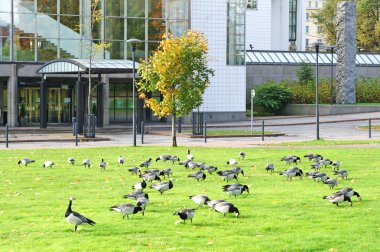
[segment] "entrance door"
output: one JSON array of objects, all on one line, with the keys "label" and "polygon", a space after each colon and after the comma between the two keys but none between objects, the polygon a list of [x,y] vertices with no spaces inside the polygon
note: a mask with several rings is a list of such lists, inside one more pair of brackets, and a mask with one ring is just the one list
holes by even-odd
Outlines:
[{"label": "entrance door", "polygon": [[73,102],[72,97],[73,97],[72,93],[72,89],[66,86],[61,87],[63,88],[48,88],[48,122],[51,123],[63,123],[63,124],[71,122],[72,115],[72,106]]}]

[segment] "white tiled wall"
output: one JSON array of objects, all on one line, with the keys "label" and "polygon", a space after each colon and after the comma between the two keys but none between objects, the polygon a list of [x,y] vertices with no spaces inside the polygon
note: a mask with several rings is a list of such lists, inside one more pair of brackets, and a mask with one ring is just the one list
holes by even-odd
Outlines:
[{"label": "white tiled wall", "polygon": [[211,80],[210,86],[206,91],[204,95],[204,102],[199,111],[208,112],[240,112],[245,111],[246,75],[246,69],[244,65],[240,66],[227,66],[226,61],[227,39],[226,35],[227,31],[227,0],[191,0],[191,29],[204,33],[208,39],[209,47],[209,66],[215,70],[215,75]]},{"label": "white tiled wall", "polygon": [[246,10],[246,48],[250,49],[249,45],[252,44],[255,50],[272,50],[272,42],[271,38],[272,30],[272,22],[271,18],[272,4],[272,0],[258,0],[257,3],[258,5],[257,10]]}]

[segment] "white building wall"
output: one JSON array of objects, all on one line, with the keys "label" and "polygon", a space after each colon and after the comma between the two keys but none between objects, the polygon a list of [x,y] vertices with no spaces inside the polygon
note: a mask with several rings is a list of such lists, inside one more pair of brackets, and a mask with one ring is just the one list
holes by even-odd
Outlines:
[{"label": "white building wall", "polygon": [[226,64],[227,38],[227,0],[191,0],[191,29],[205,34],[208,40],[209,48],[209,66],[215,70],[215,75],[211,80],[210,87],[207,88],[204,95],[204,102],[200,109],[203,112],[245,112],[246,74],[246,69],[245,65],[237,66],[229,66]]},{"label": "white building wall", "polygon": [[247,9],[246,14],[246,49],[250,49],[249,45],[252,44],[255,50],[272,50],[272,40],[271,36],[272,24],[271,12],[272,8],[272,1],[267,0],[265,1],[257,1],[258,6],[256,10]]},{"label": "white building wall", "polygon": [[272,45],[271,50],[289,50],[289,0],[272,0],[272,7],[271,11],[272,27],[271,32],[272,38]]}]

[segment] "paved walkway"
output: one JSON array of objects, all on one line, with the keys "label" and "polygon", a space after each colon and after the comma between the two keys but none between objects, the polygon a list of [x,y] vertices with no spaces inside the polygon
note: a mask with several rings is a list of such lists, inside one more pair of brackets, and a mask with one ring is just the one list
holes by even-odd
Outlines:
[{"label": "paved walkway", "polygon": [[[260,117],[254,118],[254,130],[261,130],[261,121],[265,120],[265,131],[285,132],[285,136],[273,137],[266,137],[264,142],[258,137],[209,138],[206,144],[203,139],[196,139],[180,136],[178,136],[178,145],[195,146],[200,146],[249,147],[262,146],[272,143],[276,143],[313,140],[316,139],[316,130],[315,117],[285,117]],[[50,127],[41,131],[38,127],[31,127],[29,128],[19,128],[11,129],[10,141],[9,146],[10,149],[28,148],[40,148],[59,147],[68,148],[75,147],[74,140],[70,127]],[[368,125],[368,119],[373,118],[372,124],[380,124],[380,112],[374,113],[366,113],[320,117],[320,138],[326,139],[343,140],[368,140],[368,130],[358,130],[359,126]],[[97,141],[79,142],[79,148],[84,147],[113,146],[132,146],[131,124],[113,124],[102,129],[97,129]],[[150,135],[148,134],[144,136],[144,145],[167,146],[171,145],[171,136]],[[231,129],[231,128],[250,129],[250,120],[245,121],[224,123],[213,123],[207,124],[212,127]],[[158,131],[171,129],[169,124],[148,124],[149,131]],[[380,131],[372,131],[372,139],[380,139]],[[5,148],[3,133],[1,131],[0,145],[0,149]],[[141,136],[137,135],[137,144],[141,146]],[[191,125],[184,125],[185,128]]]}]

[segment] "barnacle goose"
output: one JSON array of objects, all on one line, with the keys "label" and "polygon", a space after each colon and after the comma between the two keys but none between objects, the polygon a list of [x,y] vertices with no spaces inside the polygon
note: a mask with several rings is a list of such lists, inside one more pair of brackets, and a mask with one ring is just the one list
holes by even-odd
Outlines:
[{"label": "barnacle goose", "polygon": [[337,205],[338,207],[340,202],[341,203],[345,201],[348,201],[350,205],[351,206],[352,206],[352,202],[350,198],[344,194],[346,193],[338,192],[328,196],[324,196],[323,199],[327,199],[328,200],[332,203]]},{"label": "barnacle goose", "polygon": [[177,212],[177,211],[172,214],[175,215],[179,215],[180,217],[184,222],[184,224],[186,220],[190,219],[191,224],[192,224],[192,220],[195,214],[195,209],[184,209],[179,212]]},{"label": "barnacle goose", "polygon": [[300,157],[292,155],[293,156],[286,156],[282,158],[281,157],[281,161],[285,161],[288,165],[292,163],[298,164],[296,163],[300,162],[301,162],[301,161]]},{"label": "barnacle goose", "polygon": [[240,214],[238,208],[235,207],[232,203],[226,202],[223,202],[216,204],[214,208],[215,210],[216,211],[222,213],[223,213],[224,218],[226,215],[226,213],[235,213],[236,218],[238,218],[239,214]]},{"label": "barnacle goose", "polygon": [[155,161],[156,161],[156,162],[160,160],[164,162],[165,162],[171,159],[172,156],[170,155],[159,155],[161,156],[157,157]]},{"label": "barnacle goose", "polygon": [[239,152],[239,159],[245,159],[246,153],[244,152]]},{"label": "barnacle goose", "polygon": [[271,164],[267,164],[265,168],[265,169],[268,173],[269,170],[272,174],[274,171],[274,164],[270,163]]},{"label": "barnacle goose", "polygon": [[159,175],[164,177],[165,180],[166,176],[170,177],[168,176],[173,175],[172,170],[171,168],[166,168],[162,170]]},{"label": "barnacle goose", "polygon": [[215,207],[215,205],[219,203],[226,202],[225,200],[212,200],[205,203],[211,208],[211,209]]},{"label": "barnacle goose", "polygon": [[68,222],[74,224],[74,230],[76,233],[78,225],[88,224],[94,226],[92,225],[96,224],[95,222],[72,210],[72,201],[76,199],[72,196],[69,200],[69,204],[65,214],[65,217]]},{"label": "barnacle goose", "polygon": [[244,176],[244,172],[242,168],[238,167],[234,167],[234,168],[230,170],[230,171],[234,173],[238,176],[239,172],[240,173]]},{"label": "barnacle goose", "polygon": [[170,179],[169,182],[164,182],[166,181],[157,184],[155,185],[151,185],[150,188],[153,188],[160,192],[161,194],[161,196],[164,192],[173,188],[173,185],[172,180],[174,179]]},{"label": "barnacle goose", "polygon": [[351,197],[355,195],[360,201],[362,200],[361,196],[358,194],[360,193],[358,193],[351,188],[347,188],[349,187],[342,189],[337,192],[338,193],[344,193],[345,195],[346,196],[351,198]]},{"label": "barnacle goose", "polygon": [[145,210],[146,207],[149,202],[149,198],[148,194],[144,194],[146,195],[142,197],[138,197],[136,200],[136,206],[141,207]]},{"label": "barnacle goose", "polygon": [[184,161],[179,163],[181,165],[185,166],[187,168],[188,163],[192,161],[191,159],[188,159]]},{"label": "barnacle goose", "polygon": [[193,200],[194,202],[198,204],[198,208],[202,207],[202,205],[207,205],[207,201],[208,202],[211,200],[207,197],[209,196],[203,195],[191,195],[193,196],[189,196],[189,199]]},{"label": "barnacle goose", "polygon": [[206,171],[210,174],[211,174],[216,171],[218,170],[218,168],[213,166],[205,166],[201,169]]},{"label": "barnacle goose", "polygon": [[135,214],[141,211],[142,215],[144,215],[144,211],[142,207],[138,206],[135,207],[134,205],[127,203],[123,204],[117,205],[110,207],[110,211],[115,211],[120,213],[123,214],[123,219],[124,219],[126,215],[128,220],[129,219],[129,215],[134,214]]},{"label": "barnacle goose", "polygon": [[241,194],[244,192],[242,191],[247,191],[247,193],[249,193],[249,189],[247,185],[237,184],[232,184],[230,185],[226,185],[222,186],[223,191],[228,193],[230,196],[231,198],[231,195],[235,196],[236,199],[236,196]]},{"label": "barnacle goose", "polygon": [[125,161],[125,158],[123,156],[119,156],[117,159],[118,165],[124,165]]},{"label": "barnacle goose", "polygon": [[142,192],[144,191],[138,190],[136,190],[134,191],[129,194],[123,196],[123,198],[134,199],[136,199],[140,197],[145,197],[146,193]]},{"label": "barnacle goose", "polygon": [[315,163],[310,165],[312,170],[313,168],[315,171],[319,171],[322,165],[322,163],[321,162],[317,162]]},{"label": "barnacle goose", "polygon": [[348,173],[346,170],[337,170],[339,171],[334,171],[334,175],[336,175],[344,179],[347,179]]},{"label": "barnacle goose", "polygon": [[326,167],[333,164],[333,162],[329,159],[322,159],[324,160],[320,160],[319,162]]},{"label": "barnacle goose", "polygon": [[151,164],[151,160],[152,160],[150,157],[149,159],[145,161],[140,164],[140,167],[144,167],[149,168],[150,164]]},{"label": "barnacle goose", "polygon": [[326,180],[330,178],[325,174],[327,173],[318,173],[314,175],[313,178],[314,180],[319,182],[320,181],[324,182]]},{"label": "barnacle goose", "polygon": [[303,171],[297,167],[293,167],[291,168],[290,168],[280,173],[280,175],[284,175],[289,179],[291,180],[293,178],[299,176],[301,180],[302,178]]},{"label": "barnacle goose", "polygon": [[26,166],[31,163],[34,163],[35,161],[36,160],[27,159],[29,158],[25,158],[23,159],[22,159],[18,161],[18,163],[19,167],[21,163],[22,164],[25,166]]},{"label": "barnacle goose", "polygon": [[328,178],[330,179],[326,179],[323,183],[328,185],[330,189],[332,189],[336,186],[338,185],[338,181],[336,179]]},{"label": "barnacle goose", "polygon": [[107,165],[104,161],[104,160],[103,158],[99,164],[99,167],[101,171],[104,171],[105,170]]},{"label": "barnacle goose", "polygon": [[74,157],[70,157],[68,158],[68,162],[70,165],[74,165],[75,163],[75,158]]},{"label": "barnacle goose", "polygon": [[238,164],[237,160],[235,159],[230,159],[226,162],[227,164],[228,165],[234,166]]},{"label": "barnacle goose", "polygon": [[340,168],[341,162],[339,161],[334,161],[332,164],[333,170],[336,171],[334,170],[339,170]]},{"label": "barnacle goose", "polygon": [[133,174],[136,174],[137,176],[137,173],[141,174],[141,170],[137,167],[133,167],[127,170]]},{"label": "barnacle goose", "polygon": [[206,176],[206,174],[202,173],[204,172],[198,171],[194,173],[188,175],[188,177],[189,177],[196,179],[199,183],[199,180],[205,180]]},{"label": "barnacle goose", "polygon": [[156,169],[152,169],[144,171],[144,174],[150,174],[159,176],[160,174],[160,170]]},{"label": "barnacle goose", "polygon": [[195,157],[190,153],[190,149],[188,149],[187,159],[192,161],[192,159],[193,161]]},{"label": "barnacle goose", "polygon": [[175,162],[180,162],[180,158],[177,156],[172,156],[170,159],[174,165]]},{"label": "barnacle goose", "polygon": [[132,186],[132,189],[137,190],[141,190],[141,191],[145,189],[147,185],[145,181],[146,180],[141,180],[143,181],[140,181],[136,183],[134,183],[136,184]]},{"label": "barnacle goose", "polygon": [[45,161],[42,167],[45,168],[51,168],[56,164],[52,161],[48,160],[49,161]]},{"label": "barnacle goose", "polygon": [[140,174],[139,177],[144,179],[146,181],[152,182],[154,180],[161,181],[161,180],[157,174],[155,173],[146,173],[144,174]]},{"label": "barnacle goose", "polygon": [[85,168],[86,167],[90,168],[91,164],[90,163],[90,159],[84,159],[82,163],[82,166],[83,164]]},{"label": "barnacle goose", "polygon": [[237,179],[237,175],[231,171],[227,170],[228,171],[218,171],[217,174],[224,177],[224,180],[228,182],[231,179]]}]

